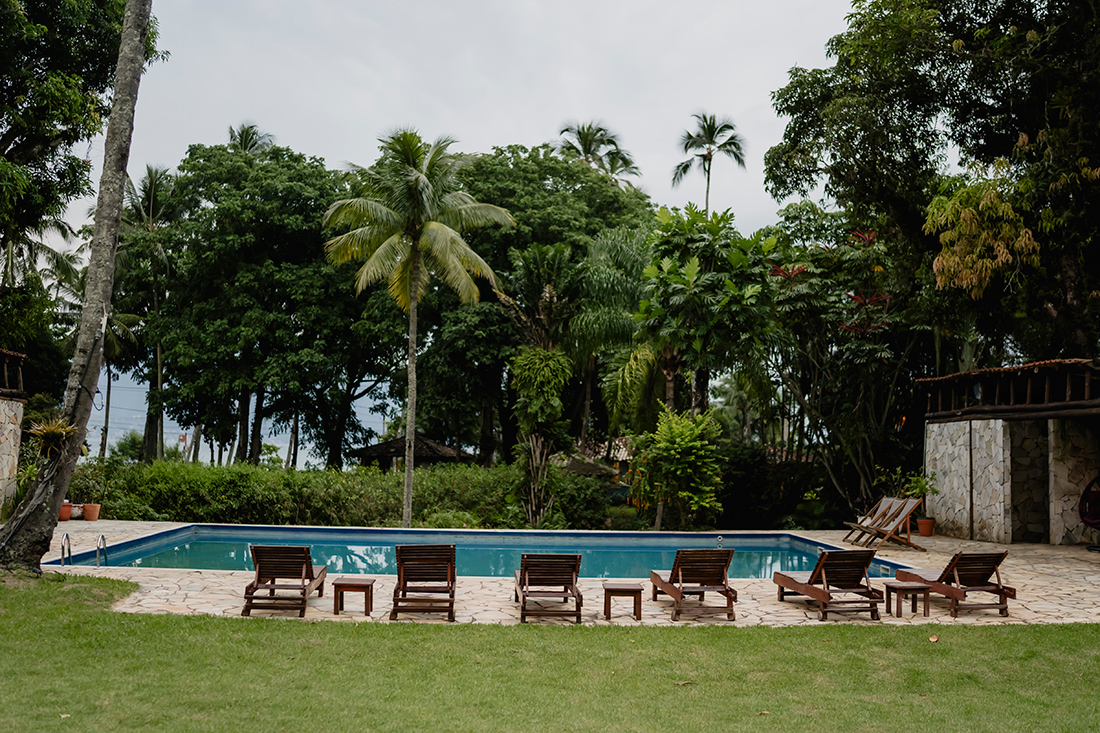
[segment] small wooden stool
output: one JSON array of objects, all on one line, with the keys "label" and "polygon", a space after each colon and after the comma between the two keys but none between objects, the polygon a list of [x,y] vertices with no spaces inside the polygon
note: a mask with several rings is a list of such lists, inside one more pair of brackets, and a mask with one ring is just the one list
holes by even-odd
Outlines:
[{"label": "small wooden stool", "polygon": [[616,596],[621,597],[632,597],[634,605],[634,616],[636,620],[641,620],[641,601],[642,585],[638,583],[625,583],[605,582],[603,586],[605,594],[604,605],[604,611],[605,619],[609,619],[611,612],[611,598]]},{"label": "small wooden stool", "polygon": [[891,593],[896,594],[897,598],[896,616],[901,618],[903,602],[907,596],[911,598],[911,610],[915,616],[917,609],[917,595],[923,596],[923,616],[929,617],[929,604],[930,586],[924,583],[889,580],[885,584],[885,609],[887,614],[891,614]]},{"label": "small wooden stool", "polygon": [[365,596],[365,612],[368,616],[372,612],[373,604],[373,586],[375,582],[375,578],[351,577],[334,578],[331,583],[334,599],[334,615],[339,615],[344,608],[344,592],[363,592]]}]

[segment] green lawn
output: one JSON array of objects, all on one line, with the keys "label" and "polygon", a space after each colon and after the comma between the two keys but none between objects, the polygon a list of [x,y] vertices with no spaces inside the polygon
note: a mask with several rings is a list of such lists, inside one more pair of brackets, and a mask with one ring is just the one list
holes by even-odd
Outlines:
[{"label": "green lawn", "polygon": [[281,620],[114,614],[107,607],[134,587],[128,582],[50,575],[41,580],[0,576],[0,731],[153,729],[176,730],[236,730],[423,731],[427,730],[582,731],[718,730],[1083,731],[1100,726],[1100,625],[894,628],[824,624],[807,628],[649,628],[317,623]]}]

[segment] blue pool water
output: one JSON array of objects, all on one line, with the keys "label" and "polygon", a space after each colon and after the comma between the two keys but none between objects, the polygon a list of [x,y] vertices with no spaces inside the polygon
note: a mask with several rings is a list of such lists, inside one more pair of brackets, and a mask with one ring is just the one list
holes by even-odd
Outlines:
[{"label": "blue pool water", "polygon": [[[581,553],[581,575],[585,577],[648,578],[650,570],[670,568],[677,548],[712,548],[720,546],[735,549],[729,572],[730,578],[770,578],[773,571],[811,570],[820,551],[831,547],[782,533],[736,533],[568,532],[462,530],[416,530],[220,525],[191,525],[116,545],[108,548],[108,563],[113,566],[231,570],[252,570],[249,544],[309,545],[315,564],[326,564],[330,573],[383,575],[394,574],[395,544],[456,544],[457,575],[509,577],[518,569],[522,552]],[[871,567],[871,577],[892,577],[896,566],[886,561],[877,561]],[[95,565],[95,552],[75,554],[74,564]]]}]

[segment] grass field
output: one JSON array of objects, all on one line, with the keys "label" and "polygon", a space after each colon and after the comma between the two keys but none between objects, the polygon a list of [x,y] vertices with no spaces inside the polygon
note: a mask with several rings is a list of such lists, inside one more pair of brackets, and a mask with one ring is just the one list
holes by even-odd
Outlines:
[{"label": "grass field", "polygon": [[109,605],[132,590],[133,584],[105,579],[53,575],[40,579],[0,576],[0,731],[117,730],[538,731],[769,730],[786,731],[1086,731],[1100,727],[1100,625],[871,627],[827,624],[795,628],[639,628],[342,623],[111,613]]}]

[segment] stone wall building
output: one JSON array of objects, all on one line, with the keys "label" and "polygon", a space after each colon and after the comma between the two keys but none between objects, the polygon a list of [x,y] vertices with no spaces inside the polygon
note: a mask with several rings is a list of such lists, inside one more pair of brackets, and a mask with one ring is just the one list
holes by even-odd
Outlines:
[{"label": "stone wall building", "polygon": [[23,415],[27,395],[23,392],[22,373],[22,366],[25,356],[0,349],[0,506],[12,501],[16,495],[17,485],[16,481]]},{"label": "stone wall building", "polygon": [[936,532],[955,537],[1002,543],[1027,542],[1057,544],[1100,543],[1100,531],[1084,525],[1077,510],[1083,492],[1095,481],[1100,482],[1100,360],[1056,360],[1008,368],[982,370],[918,381],[928,392],[925,431],[925,471],[935,474],[938,493],[926,498],[926,514],[937,519]]}]

